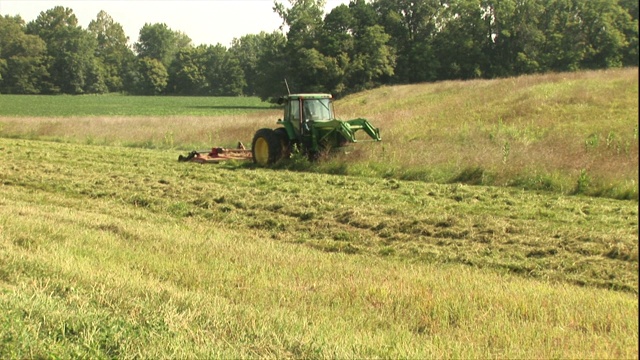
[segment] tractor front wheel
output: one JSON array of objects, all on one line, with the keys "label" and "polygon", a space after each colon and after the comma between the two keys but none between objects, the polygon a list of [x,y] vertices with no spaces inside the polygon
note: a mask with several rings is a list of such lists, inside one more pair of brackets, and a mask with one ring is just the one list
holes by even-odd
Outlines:
[{"label": "tractor front wheel", "polygon": [[256,132],[252,141],[252,154],[254,163],[260,166],[270,166],[282,158],[282,145],[278,135],[271,129],[267,128],[263,128]]}]

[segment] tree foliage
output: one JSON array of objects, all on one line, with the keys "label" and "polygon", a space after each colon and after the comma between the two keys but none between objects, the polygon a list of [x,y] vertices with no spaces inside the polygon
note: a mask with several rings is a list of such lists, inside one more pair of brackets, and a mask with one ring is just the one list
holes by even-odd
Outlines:
[{"label": "tree foliage", "polygon": [[242,91],[246,84],[244,80],[244,74],[238,59],[232,56],[223,45],[219,45],[213,46],[206,46],[205,76],[208,82],[210,95],[219,96],[237,96],[242,95]]},{"label": "tree foliage", "polygon": [[244,78],[245,85],[242,90],[242,94],[253,96],[256,95],[256,85],[258,78],[260,75],[260,70],[258,67],[258,59],[262,50],[265,45],[265,39],[268,35],[264,32],[257,34],[249,34],[233,40],[232,45],[229,51],[230,56],[237,60],[240,67],[241,67]]},{"label": "tree foliage", "polygon": [[191,45],[191,40],[186,34],[170,29],[165,23],[148,24],[147,22],[140,31],[138,41],[134,45],[135,50],[140,58],[151,58],[160,61],[165,67],[169,67],[178,51]]},{"label": "tree foliage", "polygon": [[134,91],[139,94],[146,95],[158,95],[163,93],[167,85],[169,76],[166,69],[160,60],[148,57],[142,57],[137,60],[137,72],[138,76],[134,82]]},{"label": "tree foliage", "polygon": [[41,93],[41,83],[44,77],[48,75],[45,65],[46,55],[46,44],[39,36],[29,35],[24,32],[24,22],[20,17],[0,16],[0,93],[33,94]]},{"label": "tree foliage", "polygon": [[128,40],[121,25],[117,23],[104,11],[100,11],[97,15],[96,19],[89,23],[88,28],[89,32],[96,38],[97,43],[95,54],[98,61],[98,65],[102,70],[105,83],[110,92],[116,92],[124,90],[126,73],[127,69],[130,68],[134,60],[135,56],[128,44]]},{"label": "tree foliage", "polygon": [[570,71],[638,65],[638,2],[631,0],[353,0],[347,5],[341,5],[324,14],[326,0],[289,0],[286,4],[275,0],[272,10],[282,18],[281,30],[246,35],[234,40],[229,49],[219,44],[192,46],[189,36],[162,23],[147,23],[140,29],[137,41],[131,45],[120,24],[102,10],[85,30],[80,25],[72,9],[58,6],[42,12],[35,20],[25,24],[20,17],[0,16],[0,93],[64,93],[73,94],[119,92],[155,95],[166,94],[224,96],[259,96],[263,99],[275,99],[287,90],[285,80],[292,92],[328,92],[340,96],[382,85],[454,79],[491,78],[552,71]]},{"label": "tree foliage", "polygon": [[88,92],[105,92],[101,71],[94,60],[97,43],[95,38],[86,30],[78,26],[78,20],[71,9],[58,6],[40,14],[34,21],[27,24],[26,34],[39,36],[46,43],[47,51],[46,64],[48,75],[43,82],[42,92],[49,93],[57,93],[80,94]]},{"label": "tree foliage", "polygon": [[186,48],[179,50],[169,69],[169,87],[168,91],[175,94],[184,95],[204,95],[208,90],[208,86],[207,79],[205,75],[205,64],[206,48],[202,46],[194,48]]}]

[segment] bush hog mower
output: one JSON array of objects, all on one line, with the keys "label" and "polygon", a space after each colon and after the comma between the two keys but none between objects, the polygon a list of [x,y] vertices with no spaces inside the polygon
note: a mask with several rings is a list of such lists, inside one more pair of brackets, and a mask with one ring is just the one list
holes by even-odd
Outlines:
[{"label": "bush hog mower", "polygon": [[363,130],[374,141],[381,141],[379,129],[374,127],[366,120],[361,118],[345,121],[336,119],[334,115],[332,96],[328,94],[290,94],[280,98],[278,104],[284,104],[284,114],[283,119],[278,119],[277,124],[282,126],[275,129],[265,128],[258,130],[253,137],[251,150],[254,163],[263,166],[267,166],[291,155],[292,151],[296,148],[307,155],[311,160],[315,160],[322,151],[343,147],[350,143],[359,142],[356,138],[356,131]]},{"label": "bush hog mower", "polygon": [[[255,133],[252,142],[251,150],[245,149],[240,142],[237,149],[230,149],[214,148],[210,153],[205,155],[194,151],[186,157],[179,157],[180,161],[217,162],[232,159],[253,159],[254,163],[260,166],[269,166],[282,159],[287,158],[295,151],[299,151],[307,156],[311,160],[315,160],[325,151],[346,146],[350,143],[354,143],[362,141],[381,141],[379,128],[375,128],[365,119],[361,118],[344,121],[336,119],[334,115],[332,95],[328,94],[311,93],[309,94],[291,94],[281,97],[277,103],[284,106],[284,117],[277,121],[278,128],[262,128]],[[356,140],[356,132],[363,130],[371,139],[367,140]]]},{"label": "bush hog mower", "polygon": [[177,161],[184,162],[189,161],[201,163],[217,163],[228,160],[251,160],[251,150],[247,150],[240,141],[236,149],[230,149],[218,147],[210,150],[193,151],[186,156],[180,155]]}]

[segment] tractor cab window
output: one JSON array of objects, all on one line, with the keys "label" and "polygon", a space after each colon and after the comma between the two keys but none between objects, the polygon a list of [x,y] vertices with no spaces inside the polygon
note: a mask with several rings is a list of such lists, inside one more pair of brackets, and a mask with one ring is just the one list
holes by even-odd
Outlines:
[{"label": "tractor cab window", "polygon": [[304,101],[304,119],[312,120],[317,121],[330,120],[332,117],[331,105],[329,99],[308,99]]},{"label": "tractor cab window", "polygon": [[290,104],[290,112],[294,120],[299,121],[300,119],[300,105],[298,101],[291,101]]}]

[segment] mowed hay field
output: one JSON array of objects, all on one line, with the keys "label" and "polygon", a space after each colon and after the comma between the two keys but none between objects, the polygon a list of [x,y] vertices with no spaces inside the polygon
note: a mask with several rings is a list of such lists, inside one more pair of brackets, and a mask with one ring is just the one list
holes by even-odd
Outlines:
[{"label": "mowed hay field", "polygon": [[[249,143],[256,128],[273,127],[281,112],[257,101],[239,106],[190,104],[183,109],[205,109],[205,114],[165,113],[161,97],[155,105],[141,105],[128,116],[103,114],[72,116],[56,114],[5,114],[0,119],[0,357],[187,358],[638,358],[638,325],[637,68],[611,71],[547,75],[487,81],[455,82],[382,88],[341,99],[336,104],[340,118],[366,117],[382,130],[383,143],[358,143],[348,155],[329,156],[318,164],[303,164],[299,159],[264,170],[241,162],[213,165],[177,162],[178,155],[194,149]],[[68,102],[67,108],[84,97],[44,97],[48,101]],[[43,97],[9,97],[10,102],[28,101],[34,108]],[[113,96],[98,101],[134,101],[138,99]]]}]

